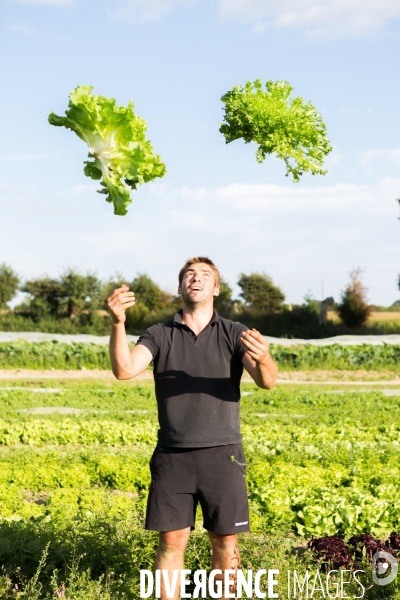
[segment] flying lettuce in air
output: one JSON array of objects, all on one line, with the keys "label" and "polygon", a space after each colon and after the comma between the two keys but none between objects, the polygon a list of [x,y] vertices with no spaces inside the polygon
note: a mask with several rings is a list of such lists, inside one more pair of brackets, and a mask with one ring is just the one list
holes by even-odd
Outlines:
[{"label": "flying lettuce in air", "polygon": [[146,140],[145,132],[147,127],[146,121],[134,113],[134,105],[131,100],[127,107],[116,105],[115,99],[91,94],[93,86],[79,86],[71,92],[66,117],[60,117],[51,112],[48,118],[49,123],[56,126],[63,126],[72,130],[90,147],[89,160],[85,162],[84,172],[86,176],[99,181],[102,189],[97,191],[106,195],[106,201],[114,204],[114,214],[123,216],[127,213],[127,207],[131,202],[130,189],[136,190],[138,185],[164,176],[166,169],[159,156],[154,155],[150,141]]},{"label": "flying lettuce in air", "polygon": [[314,175],[318,174],[325,175],[327,171],[322,169],[324,157],[332,150],[321,115],[310,102],[304,103],[301,97],[293,98],[290,95],[294,88],[286,81],[267,81],[264,90],[260,78],[253,83],[248,81],[244,87],[237,85],[221,97],[225,105],[224,121],[219,130],[224,136],[227,144],[241,137],[246,143],[253,141],[257,144],[256,158],[259,163],[263,162],[269,154],[274,154],[286,163],[286,176],[291,174],[294,181],[298,182],[302,174],[307,171]]}]

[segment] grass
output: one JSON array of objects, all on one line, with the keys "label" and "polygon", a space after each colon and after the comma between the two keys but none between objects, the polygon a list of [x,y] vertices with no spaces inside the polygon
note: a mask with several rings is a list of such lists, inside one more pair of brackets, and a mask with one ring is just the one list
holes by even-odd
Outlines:
[{"label": "grass", "polygon": [[[3,381],[0,393],[0,565],[0,598],[30,600],[116,598],[135,599],[139,597],[139,569],[151,569],[158,535],[143,530],[143,523],[149,477],[148,462],[156,440],[157,418],[153,385],[127,382],[59,381],[27,382]],[[243,434],[248,467],[252,533],[241,535],[242,566],[247,569],[279,569],[279,597],[287,597],[287,570],[316,574],[318,562],[306,549],[307,540],[313,535],[340,533],[347,538],[352,532],[369,531],[383,538],[395,527],[399,532],[400,450],[400,397],[386,396],[371,383],[367,392],[356,386],[342,392],[326,384],[310,389],[294,385],[269,392],[260,390],[251,384],[243,384],[242,413]],[[210,546],[199,515],[186,554],[186,569],[209,569]],[[364,598],[400,598],[400,587],[396,580],[387,587],[372,586]],[[52,407],[75,408],[86,411],[78,414],[47,414],[20,412]],[[361,596],[361,589],[354,581],[346,587],[347,596]],[[371,585],[370,570],[365,561],[366,573],[362,581],[366,588]]]}]

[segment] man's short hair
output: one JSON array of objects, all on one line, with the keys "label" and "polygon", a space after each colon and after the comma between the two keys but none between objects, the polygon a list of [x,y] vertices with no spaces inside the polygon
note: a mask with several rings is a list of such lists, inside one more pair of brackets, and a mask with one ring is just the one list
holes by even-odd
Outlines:
[{"label": "man's short hair", "polygon": [[184,276],[186,271],[194,264],[200,263],[204,263],[210,266],[214,274],[215,280],[215,285],[220,286],[220,274],[218,269],[211,259],[207,257],[194,257],[187,260],[185,264],[182,268],[179,273],[179,285],[181,285]]}]

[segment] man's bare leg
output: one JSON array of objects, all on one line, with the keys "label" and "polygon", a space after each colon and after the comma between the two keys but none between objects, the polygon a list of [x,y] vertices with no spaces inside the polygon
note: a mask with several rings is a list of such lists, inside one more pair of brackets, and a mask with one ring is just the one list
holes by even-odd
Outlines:
[{"label": "man's bare leg", "polygon": [[212,569],[218,569],[222,570],[223,574],[215,578],[216,580],[220,579],[224,582],[224,570],[235,570],[235,575],[231,575],[230,579],[235,581],[230,590],[231,593],[236,591],[237,570],[240,569],[240,557],[238,545],[238,538],[237,534],[231,535],[224,535],[208,532],[212,547]]},{"label": "man's bare leg", "polygon": [[[184,565],[183,561],[184,553],[190,534],[190,527],[184,529],[170,532],[161,532],[160,537],[159,546],[156,554],[154,568],[156,570],[167,570],[170,584],[171,586],[173,575],[173,571],[183,569]],[[161,600],[168,600],[166,593],[163,577],[161,572]],[[175,591],[174,600],[178,599],[180,595],[180,573]]]}]

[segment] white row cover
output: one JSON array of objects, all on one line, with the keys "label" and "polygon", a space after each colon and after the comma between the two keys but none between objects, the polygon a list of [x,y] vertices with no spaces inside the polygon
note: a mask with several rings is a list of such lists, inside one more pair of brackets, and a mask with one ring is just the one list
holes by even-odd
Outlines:
[{"label": "white row cover", "polygon": [[[276,338],[268,336],[264,336],[270,343],[289,347],[290,346],[310,344],[316,346],[325,346],[334,344],[347,345],[356,345],[369,344],[374,345],[393,344],[400,345],[400,335],[391,334],[393,335],[368,335],[362,336],[344,335],[321,339],[308,339],[310,340],[296,339]],[[59,342],[68,343],[89,343],[103,345],[108,345],[109,341],[109,336],[98,336],[83,334],[76,335],[43,333],[37,332],[0,332],[0,342],[11,342],[21,340],[32,342],[51,341],[55,340]],[[128,342],[136,342],[139,336],[135,336],[127,335]]]}]

